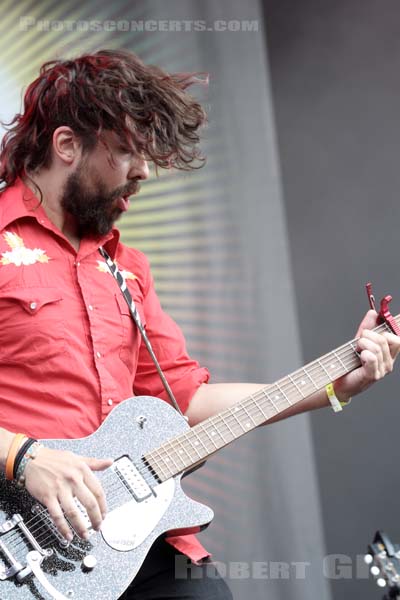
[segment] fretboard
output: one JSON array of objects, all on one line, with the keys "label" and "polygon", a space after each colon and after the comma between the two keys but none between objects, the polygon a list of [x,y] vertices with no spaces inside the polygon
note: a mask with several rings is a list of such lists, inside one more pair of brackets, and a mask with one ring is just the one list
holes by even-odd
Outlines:
[{"label": "fretboard", "polygon": [[[272,384],[268,385],[234,405],[196,425],[183,434],[172,439],[145,455],[143,459],[150,467],[158,479],[162,481],[194,467],[233,441],[316,392],[322,389],[329,383],[357,368],[361,364],[357,349],[357,338],[349,342],[332,351]],[[386,324],[381,324],[373,330],[380,333],[390,330]],[[400,315],[396,315],[396,323],[400,323]]]}]

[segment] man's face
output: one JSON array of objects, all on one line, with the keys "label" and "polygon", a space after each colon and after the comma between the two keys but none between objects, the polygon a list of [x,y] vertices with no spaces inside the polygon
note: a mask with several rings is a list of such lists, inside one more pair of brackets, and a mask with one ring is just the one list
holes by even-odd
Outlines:
[{"label": "man's face", "polygon": [[128,209],[129,205],[128,197],[139,192],[139,180],[147,178],[148,174],[147,163],[142,159],[134,156],[129,152],[121,147],[115,135],[107,132],[104,140],[100,140],[95,148],[83,157],[74,173],[69,175],[64,186],[61,199],[61,205],[64,210],[74,217],[79,237],[101,236],[108,233],[119,216]]}]

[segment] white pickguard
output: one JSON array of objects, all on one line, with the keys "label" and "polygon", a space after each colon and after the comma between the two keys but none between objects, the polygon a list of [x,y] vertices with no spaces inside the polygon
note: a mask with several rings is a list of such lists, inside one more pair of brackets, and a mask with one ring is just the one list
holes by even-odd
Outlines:
[{"label": "white pickguard", "polygon": [[174,479],[172,478],[154,488],[155,495],[152,496],[140,502],[132,500],[108,513],[101,527],[101,532],[104,539],[107,544],[116,550],[123,551],[128,551],[133,549],[140,545],[153,530],[166,512],[174,496],[175,484]]}]

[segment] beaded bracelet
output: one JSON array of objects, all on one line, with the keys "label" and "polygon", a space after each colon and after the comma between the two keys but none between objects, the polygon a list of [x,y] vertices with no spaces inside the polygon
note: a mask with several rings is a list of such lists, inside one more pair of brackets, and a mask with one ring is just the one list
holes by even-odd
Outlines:
[{"label": "beaded bracelet", "polygon": [[25,487],[25,477],[24,473],[28,462],[36,457],[38,452],[42,446],[38,441],[34,440],[32,444],[27,451],[22,457],[18,466],[16,474],[17,486],[21,488]]},{"label": "beaded bracelet", "polygon": [[18,468],[23,457],[34,442],[38,441],[37,440],[32,438],[27,438],[20,447],[16,456],[14,463],[13,474],[13,478],[17,480],[17,474]]}]

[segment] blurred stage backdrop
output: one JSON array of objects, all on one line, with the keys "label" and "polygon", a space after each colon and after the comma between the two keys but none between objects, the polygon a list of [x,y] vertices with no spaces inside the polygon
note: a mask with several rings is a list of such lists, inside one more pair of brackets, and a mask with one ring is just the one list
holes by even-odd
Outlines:
[{"label": "blurred stage backdrop", "polygon": [[[276,0],[218,0],[118,0],[112,4],[102,1],[2,0],[0,7],[0,72],[1,78],[0,119],[7,121],[20,109],[21,91],[35,76],[45,60],[106,48],[125,48],[170,71],[202,71],[210,73],[209,89],[192,89],[206,105],[210,117],[202,145],[209,159],[202,170],[188,174],[154,172],[120,224],[124,242],[142,249],[150,259],[161,303],[183,328],[191,354],[212,371],[212,381],[273,381],[350,339],[367,307],[362,285],[371,278],[379,291],[393,293],[398,312],[400,301],[397,266],[398,237],[399,45],[400,9],[394,0],[379,4],[372,0],[331,2]],[[202,469],[184,481],[188,493],[215,508],[215,521],[200,537],[227,576],[236,600],[340,600],[380,598],[359,559],[376,528],[383,527],[400,542],[397,501],[398,376],[397,372],[336,416],[329,409],[260,429],[214,456]]]}]

